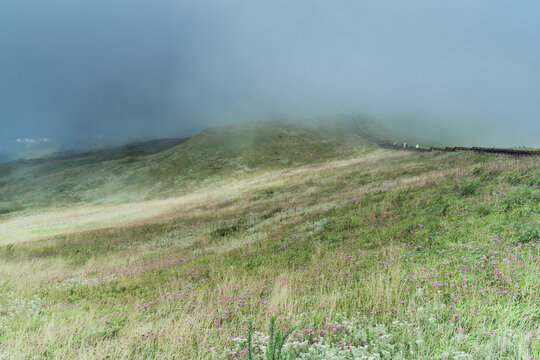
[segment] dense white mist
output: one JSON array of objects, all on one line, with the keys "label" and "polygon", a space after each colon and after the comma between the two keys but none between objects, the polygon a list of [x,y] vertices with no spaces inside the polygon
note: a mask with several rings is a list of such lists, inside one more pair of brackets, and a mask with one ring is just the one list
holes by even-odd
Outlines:
[{"label": "dense white mist", "polygon": [[540,3],[533,1],[334,1],[300,0],[245,1],[107,0],[3,0],[0,4],[0,139],[41,137],[112,136],[161,136],[190,134],[204,127],[222,122],[281,117],[299,117],[343,112],[368,112],[413,126],[415,121],[430,127],[431,133],[454,131],[470,142],[539,146],[540,130]]}]

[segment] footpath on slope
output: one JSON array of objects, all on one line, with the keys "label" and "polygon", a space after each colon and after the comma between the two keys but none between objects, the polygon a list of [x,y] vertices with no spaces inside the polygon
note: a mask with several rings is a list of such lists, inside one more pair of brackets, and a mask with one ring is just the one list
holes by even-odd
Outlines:
[{"label": "footpath on slope", "polygon": [[370,142],[374,143],[380,147],[386,149],[407,151],[420,152],[426,152],[439,151],[446,152],[467,151],[481,153],[503,154],[517,156],[540,156],[540,150],[526,150],[502,148],[469,147],[433,147],[427,148],[417,147],[404,147],[399,144],[395,145],[380,139],[372,135],[363,129],[358,122],[354,120],[350,120],[348,123],[350,131],[354,134],[363,138]]}]

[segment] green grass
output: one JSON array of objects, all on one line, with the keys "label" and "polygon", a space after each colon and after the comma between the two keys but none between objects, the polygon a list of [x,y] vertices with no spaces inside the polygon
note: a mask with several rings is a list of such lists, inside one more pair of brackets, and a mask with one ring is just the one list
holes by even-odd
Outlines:
[{"label": "green grass", "polygon": [[32,208],[55,205],[60,206],[97,201],[130,201],[158,196],[169,196],[180,193],[187,187],[199,185],[201,180],[239,176],[256,170],[288,167],[319,162],[329,159],[340,158],[364,151],[372,146],[351,135],[344,122],[308,124],[285,121],[275,121],[226,126],[209,129],[172,148],[159,151],[162,147],[151,142],[82,154],[67,154],[53,158],[22,161],[0,164],[0,200],[4,206],[11,208]]},{"label": "green grass", "polygon": [[[537,335],[540,327],[539,240],[539,199],[540,173],[538,159],[459,153],[446,154],[432,153],[420,154],[379,150],[346,133],[342,125],[320,123],[310,125],[278,122],[212,129],[172,149],[140,158],[127,164],[120,159],[65,171],[59,184],[74,184],[64,189],[66,196],[79,197],[80,203],[67,202],[65,210],[47,207],[48,201],[1,215],[0,238],[11,239],[0,244],[0,358],[221,359],[247,359],[248,342],[252,358],[309,359],[539,359],[540,345]],[[127,205],[139,209],[134,217],[110,221],[93,213],[122,211],[131,191],[155,186],[154,180],[162,183]],[[84,175],[95,182],[99,175],[118,183],[87,186],[79,192]],[[284,334],[293,329],[278,355],[270,334]],[[41,221],[31,236],[16,229],[30,219]],[[34,178],[27,180],[39,187],[27,197],[39,196],[48,179]],[[78,229],[79,217],[96,216],[82,229]],[[124,198],[95,190],[100,187],[118,190]],[[171,204],[148,199],[155,196],[171,200]],[[5,187],[4,196],[13,196]]]}]

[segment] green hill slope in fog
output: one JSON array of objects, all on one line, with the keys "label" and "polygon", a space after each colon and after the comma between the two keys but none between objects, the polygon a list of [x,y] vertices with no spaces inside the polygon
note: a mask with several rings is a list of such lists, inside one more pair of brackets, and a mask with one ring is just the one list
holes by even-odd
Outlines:
[{"label": "green hill slope in fog", "polygon": [[[538,156],[518,157],[464,152],[411,152],[381,149],[350,133],[347,117],[304,122],[278,121],[223,126],[206,130],[186,141],[149,143],[84,154],[66,154],[48,159],[1,164],[0,198],[0,359],[247,359],[248,338],[253,344],[252,360],[265,360],[273,347],[270,341],[272,318],[276,319],[275,331],[295,327],[282,350],[279,360],[422,359],[536,359],[540,357],[539,325],[540,165]],[[374,123],[362,123],[364,131],[376,131]]]},{"label": "green hill slope in fog", "polygon": [[274,121],[224,126],[208,129],[189,139],[153,141],[85,153],[65,153],[45,158],[0,163],[0,199],[3,213],[29,207],[95,201],[113,201],[142,198],[178,192],[195,181],[225,174],[239,174],[265,168],[277,168],[317,162],[343,157],[373,148],[373,146],[349,133],[346,122],[342,121],[326,122],[322,121],[306,122]]}]

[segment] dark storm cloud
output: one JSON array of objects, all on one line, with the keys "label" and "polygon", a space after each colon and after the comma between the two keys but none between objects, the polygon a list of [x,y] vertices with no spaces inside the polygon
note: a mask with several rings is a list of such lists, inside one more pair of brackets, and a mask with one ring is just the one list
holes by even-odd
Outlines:
[{"label": "dark storm cloud", "polygon": [[417,118],[431,125],[475,130],[475,135],[510,144],[538,145],[540,130],[540,61],[539,26],[540,6],[536,1],[511,2],[491,1],[328,1],[306,0],[240,1],[106,0],[3,0],[0,4],[0,108],[1,138],[49,136],[54,137],[91,136],[101,134],[112,136],[160,136],[191,133],[205,126],[226,121],[360,111],[401,117],[406,121]]}]

